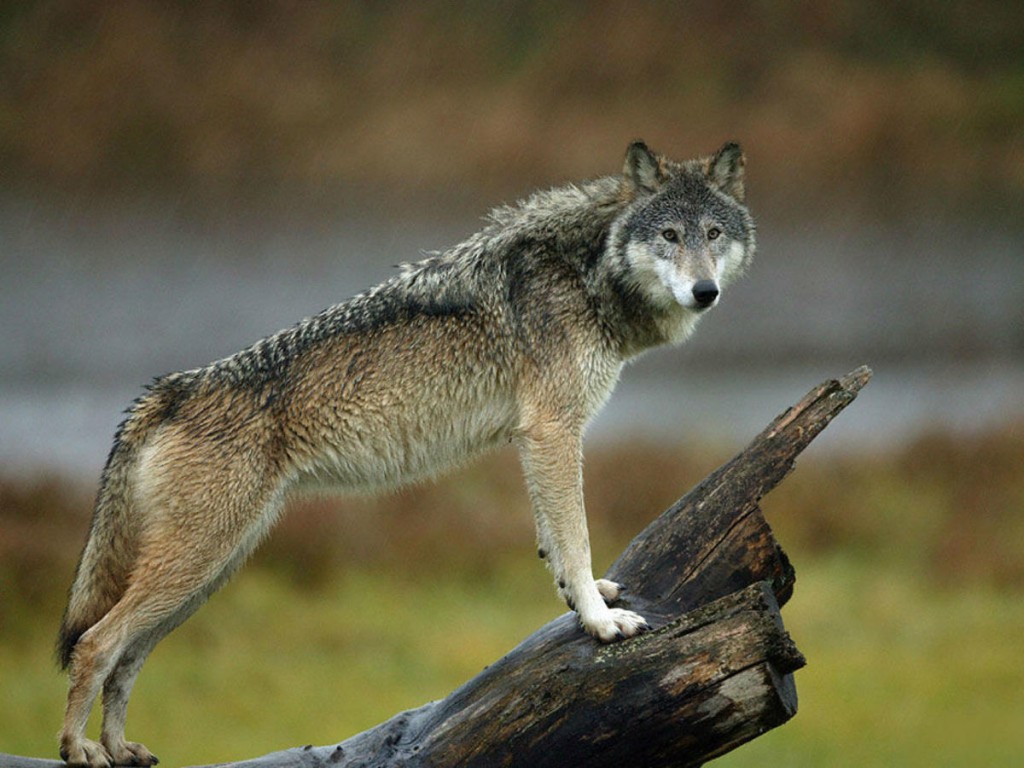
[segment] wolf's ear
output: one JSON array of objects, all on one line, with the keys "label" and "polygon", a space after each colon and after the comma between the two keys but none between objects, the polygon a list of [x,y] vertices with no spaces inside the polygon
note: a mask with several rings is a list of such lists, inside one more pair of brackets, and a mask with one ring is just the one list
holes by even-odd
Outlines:
[{"label": "wolf's ear", "polygon": [[663,179],[657,159],[644,142],[639,140],[633,142],[628,148],[626,154],[623,173],[624,177],[632,186],[635,191],[645,191],[653,194],[661,187]]},{"label": "wolf's ear", "polygon": [[731,142],[726,144],[708,161],[707,176],[712,184],[741,203],[745,195],[744,180],[744,173],[745,157],[738,143]]}]

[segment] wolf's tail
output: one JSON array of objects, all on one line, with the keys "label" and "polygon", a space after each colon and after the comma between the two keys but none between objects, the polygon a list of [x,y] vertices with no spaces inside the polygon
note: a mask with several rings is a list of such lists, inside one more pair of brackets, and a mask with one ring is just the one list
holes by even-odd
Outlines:
[{"label": "wolf's tail", "polygon": [[160,386],[161,382],[154,386],[153,391],[137,400],[118,429],[103,472],[87,541],[80,558],[59,632],[56,647],[57,659],[62,669],[68,668],[75,647],[82,635],[102,618],[123,596],[136,560],[139,541],[139,520],[133,510],[132,473],[146,439],[169,412],[177,393],[174,386]]}]

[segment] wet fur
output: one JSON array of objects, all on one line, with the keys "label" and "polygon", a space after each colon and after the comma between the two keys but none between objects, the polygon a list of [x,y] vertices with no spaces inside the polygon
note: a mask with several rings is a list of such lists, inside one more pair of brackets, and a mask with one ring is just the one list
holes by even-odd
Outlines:
[{"label": "wet fur", "polygon": [[[651,347],[685,340],[705,307],[687,305],[686,287],[700,277],[723,285],[740,273],[754,251],[754,225],[743,203],[743,156],[736,145],[726,145],[715,156],[681,163],[656,155],[638,141],[628,150],[623,174],[537,193],[520,204],[494,210],[483,230],[449,250],[408,266],[377,287],[206,367],[161,377],[134,403],[117,432],[103,475],[87,543],[81,557],[58,639],[58,658],[72,677],[60,752],[73,764],[151,763],[156,760],[145,748],[122,737],[128,697],[141,664],[158,641],[192,614],[241,564],[271,528],[291,492],[312,487],[367,493],[436,474],[504,442],[518,445],[537,526],[539,550],[552,570],[562,598],[579,613],[583,628],[605,642],[643,631],[643,618],[612,606],[620,587],[592,578],[582,493],[582,437],[585,426],[609,397],[625,361]],[[102,687],[104,715],[102,745],[84,738],[86,719]],[[728,238],[729,253],[698,235],[712,219]],[[667,226],[679,229],[675,246],[662,236]]]}]

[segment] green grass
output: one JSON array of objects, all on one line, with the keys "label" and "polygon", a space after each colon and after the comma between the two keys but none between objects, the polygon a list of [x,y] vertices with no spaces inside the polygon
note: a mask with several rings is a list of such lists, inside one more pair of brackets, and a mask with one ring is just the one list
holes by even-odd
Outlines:
[{"label": "green grass", "polygon": [[[170,766],[238,759],[306,743],[331,743],[370,727],[400,711],[440,697],[493,662],[534,629],[562,612],[543,570],[533,557],[504,565],[487,578],[465,574],[452,576],[375,573],[369,570],[345,574],[314,590],[300,589],[266,568],[246,571],[153,653],[135,690],[129,714],[129,736],[143,741]],[[54,755],[65,688],[51,658],[52,632],[60,615],[40,616],[38,631],[0,645],[0,717],[4,723],[0,750],[30,755]],[[98,730],[98,713],[94,713],[92,730]]]},{"label": "green grass", "polygon": [[[157,649],[143,671],[129,710],[129,737],[143,741],[170,766],[246,758],[306,743],[332,744],[408,709],[445,695],[562,611],[533,552],[530,516],[513,456],[499,455],[445,481],[378,501],[297,504],[253,563]],[[1024,428],[971,439],[927,437],[897,455],[806,461],[764,502],[769,519],[798,571],[797,589],[782,618],[809,665],[795,674],[801,708],[794,719],[715,763],[724,766],[1014,766],[1024,752],[1024,473]],[[66,686],[52,659],[52,642],[88,517],[89,491],[54,480],[0,482],[0,751],[54,757]],[[599,571],[656,513],[725,457],[691,455],[661,446],[632,445],[588,452],[588,501]]]},{"label": "green grass", "polygon": [[[263,568],[246,572],[155,651],[141,677],[130,709],[129,736],[142,740],[170,766],[238,759],[307,743],[329,744],[372,726],[398,712],[446,695],[559,611],[544,574],[532,557],[507,562],[486,580],[470,574],[436,578],[362,571],[346,574],[316,590],[302,590]],[[799,562],[797,592],[783,612],[787,627],[809,662],[796,676],[801,708],[794,720],[718,761],[720,765],[855,766],[1010,766],[1024,751],[1024,668],[1021,645],[1024,634],[1024,603],[1018,595],[978,587],[964,590],[935,589],[901,573],[841,555]],[[51,628],[58,616],[49,616],[36,634],[0,646],[0,717],[4,723],[0,750],[30,755],[53,755],[65,688],[50,659]]]},{"label": "green grass", "polygon": [[796,673],[800,709],[792,721],[719,761],[721,765],[852,766],[1013,766],[1024,752],[1024,649],[1024,600],[1016,595],[978,587],[958,590],[934,589],[908,574],[839,556],[798,564],[798,584],[793,600],[782,611],[787,628],[808,659],[808,667]]}]

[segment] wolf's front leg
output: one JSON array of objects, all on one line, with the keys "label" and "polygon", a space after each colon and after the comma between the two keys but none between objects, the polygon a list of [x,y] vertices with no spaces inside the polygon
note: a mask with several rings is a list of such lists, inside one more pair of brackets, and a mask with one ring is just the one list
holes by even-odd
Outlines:
[{"label": "wolf's front leg", "polygon": [[648,628],[646,621],[634,612],[610,607],[606,604],[618,598],[621,586],[607,580],[594,581],[592,571],[589,538],[583,500],[581,431],[556,420],[536,422],[523,431],[520,442],[521,458],[538,528],[538,539],[545,557],[554,573],[560,595],[579,616],[580,624],[588,633],[606,643],[638,634]]}]

